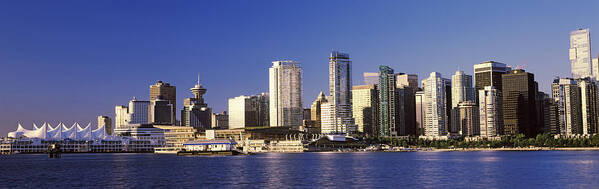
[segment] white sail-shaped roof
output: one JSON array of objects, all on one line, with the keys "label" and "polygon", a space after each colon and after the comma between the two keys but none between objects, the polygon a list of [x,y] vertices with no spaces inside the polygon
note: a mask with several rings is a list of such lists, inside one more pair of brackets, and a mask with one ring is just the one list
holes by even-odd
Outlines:
[{"label": "white sail-shaped roof", "polygon": [[76,140],[76,129],[75,124],[69,128],[67,128],[67,126],[61,123],[63,128],[62,133],[61,139],[69,139]]},{"label": "white sail-shaped roof", "polygon": [[101,126],[96,129],[92,131],[92,137],[96,139],[105,139],[107,136],[105,129],[105,126],[103,125]]},{"label": "white sail-shaped roof", "polygon": [[26,129],[20,124],[18,124],[16,131],[10,132],[8,133],[8,137],[15,138],[25,137],[30,138],[36,138],[46,140],[62,140],[66,139],[77,140],[98,140],[113,139],[114,137],[106,133],[105,126],[100,126],[92,131],[91,122],[86,127],[82,127],[78,123],[74,123],[71,127],[67,127],[65,124],[61,123],[54,127],[49,124],[45,123],[41,126],[37,127],[34,123],[33,130]]},{"label": "white sail-shaped roof", "polygon": [[84,128],[80,128],[82,127],[78,124],[77,125],[77,139],[80,140],[90,140],[92,138],[91,133],[91,128],[89,124]]},{"label": "white sail-shaped roof", "polygon": [[25,130],[25,133],[24,131],[23,136],[25,136],[29,138],[33,138],[46,139],[47,130],[47,125],[45,122],[43,125],[35,130]]}]

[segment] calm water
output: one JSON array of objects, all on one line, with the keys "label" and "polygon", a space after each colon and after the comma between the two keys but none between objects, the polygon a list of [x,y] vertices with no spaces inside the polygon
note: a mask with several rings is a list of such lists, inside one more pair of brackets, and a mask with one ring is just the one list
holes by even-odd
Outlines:
[{"label": "calm water", "polygon": [[45,187],[101,187],[122,188],[191,187],[218,188],[222,187],[247,188],[311,188],[315,187],[352,188],[396,187],[409,188],[465,188],[501,188],[518,187],[545,188],[549,187],[570,188],[599,188],[599,151],[547,151],[545,152],[430,152],[408,153],[314,153],[292,154],[262,154],[251,156],[207,157],[181,157],[170,155],[138,154],[63,154],[62,159],[48,159],[46,155],[22,155],[0,156],[0,187],[20,188]]}]

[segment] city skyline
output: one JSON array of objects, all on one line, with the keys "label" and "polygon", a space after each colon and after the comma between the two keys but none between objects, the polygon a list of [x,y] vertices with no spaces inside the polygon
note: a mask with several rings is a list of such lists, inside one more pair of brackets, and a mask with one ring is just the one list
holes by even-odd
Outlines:
[{"label": "city skyline", "polygon": [[[197,71],[202,74],[202,82],[208,90],[205,96],[206,101],[217,113],[227,109],[227,99],[246,94],[257,94],[268,91],[268,69],[272,61],[289,59],[301,62],[304,73],[303,107],[308,107],[320,91],[327,91],[328,82],[327,78],[328,54],[336,50],[352,55],[352,85],[362,85],[362,72],[376,72],[379,65],[388,65],[398,72],[415,73],[422,79],[432,72],[438,72],[447,77],[462,69],[467,75],[473,75],[472,65],[492,60],[515,66],[525,64],[527,72],[534,73],[542,91],[550,93],[551,82],[554,76],[570,77],[570,63],[568,59],[569,33],[579,28],[590,28],[591,44],[598,28],[593,28],[592,14],[568,24],[561,23],[562,19],[544,19],[547,13],[537,15],[521,12],[535,4],[530,2],[521,3],[525,8],[513,8],[516,16],[506,17],[511,7],[502,4],[495,8],[500,10],[492,23],[481,23],[487,18],[470,18],[475,24],[468,24],[468,19],[462,21],[450,19],[468,18],[467,13],[459,14],[460,10],[473,6],[463,2],[451,3],[441,2],[431,7],[429,11],[440,9],[445,3],[457,9],[446,13],[451,17],[443,19],[445,26],[433,26],[433,17],[424,17],[416,21],[404,21],[377,32],[362,28],[369,25],[374,28],[385,23],[383,15],[373,15],[378,22],[370,23],[361,17],[353,28],[373,36],[347,40],[344,36],[353,36],[357,33],[344,34],[334,30],[328,30],[319,38],[316,27],[325,23],[346,24],[351,21],[318,21],[319,17],[336,15],[321,12],[304,20],[302,16],[308,15],[310,4],[298,5],[301,14],[274,21],[287,27],[276,31],[281,32],[291,30],[296,26],[284,24],[286,19],[304,21],[314,27],[305,31],[309,34],[295,33],[268,36],[260,35],[266,42],[255,41],[251,36],[266,30],[257,29],[250,25],[241,25],[250,32],[233,32],[222,34],[225,41],[220,43],[182,32],[180,28],[194,20],[170,23],[178,17],[169,14],[182,9],[187,15],[194,9],[171,5],[158,24],[170,25],[174,30],[165,29],[153,32],[145,32],[140,29],[159,26],[109,4],[98,10],[88,7],[96,3],[76,3],[83,8],[60,13],[44,10],[26,15],[5,8],[13,6],[25,6],[16,4],[0,9],[8,14],[18,15],[17,19],[0,17],[8,26],[0,39],[7,42],[0,44],[0,62],[7,67],[0,72],[1,78],[9,82],[0,95],[4,100],[0,104],[3,108],[0,113],[0,134],[5,135],[18,122],[29,128],[33,122],[37,123],[48,122],[55,124],[61,120],[93,124],[98,115],[114,116],[114,105],[125,104],[134,97],[143,101],[149,101],[148,86],[160,80],[178,87],[176,107],[183,107],[182,100],[189,95],[187,90],[195,85]],[[119,18],[112,14],[124,16],[128,22],[142,21],[133,27],[123,26],[124,22],[112,23],[129,30],[99,35],[99,39],[89,39],[94,34],[112,31],[106,28],[89,34],[67,33],[72,30],[82,32],[108,26],[107,22]],[[255,4],[239,4],[231,5],[206,5],[224,8],[228,7],[247,8],[235,15],[250,14],[250,23],[263,23],[258,19],[267,17],[254,11],[262,9]],[[494,25],[516,20],[518,16],[523,16],[532,21],[544,21],[545,25],[525,26],[518,29],[506,29]],[[402,19],[405,15],[392,13],[392,9],[376,5],[360,3],[347,3],[349,8],[357,10],[379,10]],[[144,16],[152,16],[153,3],[137,11]],[[402,2],[394,5],[398,7],[404,6],[422,10],[425,4],[407,4]],[[29,36],[17,33],[37,28],[43,33]],[[428,38],[414,45],[409,36],[416,33],[420,37]],[[52,21],[65,27],[60,31],[43,21]],[[108,16],[108,18],[94,17],[83,10],[88,10]],[[445,33],[428,31],[450,26],[450,31]],[[143,40],[149,37],[157,38],[161,32],[166,33],[166,39]],[[293,35],[302,35],[306,42],[290,40]],[[332,2],[326,2],[314,7],[323,11]],[[288,42],[301,43],[304,47],[285,47]],[[450,23],[463,24],[464,28],[452,28]],[[27,21],[28,25],[17,27],[17,21]],[[221,16],[227,14],[210,12],[208,16]],[[473,29],[478,27],[484,30],[468,33],[468,29]],[[566,10],[585,12],[565,5]],[[592,49],[591,58],[597,57],[597,50]],[[151,71],[157,69],[164,73],[153,75]],[[556,8],[560,5],[550,4],[541,6]],[[270,5],[290,7],[297,5],[289,4]],[[78,40],[89,45],[78,49],[80,44]],[[202,31],[203,26],[197,25],[193,30]],[[252,50],[253,45],[261,46],[261,50]],[[210,30],[208,34],[214,35],[220,30]],[[561,22],[553,26],[547,20]],[[423,31],[418,28],[418,24],[429,30]],[[184,35],[183,39],[176,37],[179,32]],[[234,78],[224,78],[228,74],[233,74]],[[84,24],[91,19],[95,24]],[[235,39],[242,40],[241,44],[236,44]],[[413,9],[412,14],[422,14]],[[279,14],[284,14],[279,10],[272,10]],[[76,19],[71,16],[86,16]],[[135,37],[137,33],[142,34],[140,38]],[[481,6],[495,6],[490,3]],[[168,44],[164,49],[158,46]],[[175,111],[179,117],[180,108]],[[29,107],[37,107],[32,112]],[[41,18],[48,15],[56,17]],[[156,54],[165,51],[163,55]]]}]

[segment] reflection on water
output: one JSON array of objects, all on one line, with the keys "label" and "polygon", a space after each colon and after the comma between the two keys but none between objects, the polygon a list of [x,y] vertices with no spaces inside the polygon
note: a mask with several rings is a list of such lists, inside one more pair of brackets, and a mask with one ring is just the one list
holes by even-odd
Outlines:
[{"label": "reflection on water", "polygon": [[64,154],[62,159],[48,159],[46,155],[23,155],[1,156],[0,180],[9,188],[29,188],[59,186],[51,184],[60,183],[61,187],[155,188],[174,187],[194,187],[217,188],[228,186],[242,188],[286,188],[290,187],[311,188],[320,187],[343,188],[375,188],[379,187],[432,188],[507,188],[515,186],[542,188],[570,188],[595,187],[599,185],[599,151],[573,151],[509,152],[487,151],[483,152],[388,153],[311,153],[289,154],[261,154],[250,156],[208,157],[181,157],[170,155],[138,154]]}]

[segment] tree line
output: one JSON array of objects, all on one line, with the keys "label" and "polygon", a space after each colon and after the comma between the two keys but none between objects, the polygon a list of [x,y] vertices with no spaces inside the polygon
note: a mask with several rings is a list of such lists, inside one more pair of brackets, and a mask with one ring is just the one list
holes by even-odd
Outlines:
[{"label": "tree line", "polygon": [[599,135],[594,135],[591,137],[567,138],[562,137],[556,138],[552,134],[545,133],[539,134],[533,138],[528,138],[521,134],[514,136],[505,136],[498,140],[486,140],[468,141],[463,138],[443,140],[431,140],[416,138],[410,138],[406,139],[402,138],[380,137],[374,138],[366,138],[365,142],[369,144],[385,144],[400,147],[437,148],[441,149],[460,148],[504,148],[545,147],[559,148],[562,147],[599,147]]}]

